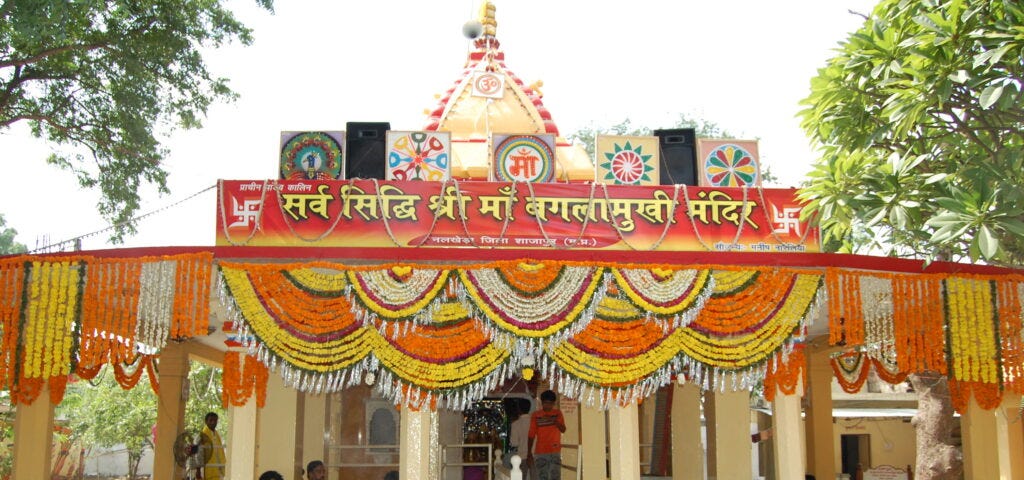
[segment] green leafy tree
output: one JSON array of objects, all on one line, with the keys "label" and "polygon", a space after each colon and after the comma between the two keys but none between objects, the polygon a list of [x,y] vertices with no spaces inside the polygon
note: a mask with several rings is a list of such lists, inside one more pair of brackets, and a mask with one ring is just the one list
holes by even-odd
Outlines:
[{"label": "green leafy tree", "polygon": [[[600,134],[609,135],[642,136],[652,136],[654,129],[647,126],[634,126],[628,118],[617,124],[609,126],[597,126],[592,124],[569,135],[567,139],[572,142],[582,144],[590,156],[594,158],[596,147],[596,136]],[[697,138],[735,138],[735,136],[714,122],[699,118],[693,119],[684,114],[679,114],[675,123],[670,126],[657,128],[694,128]],[[771,183],[778,180],[771,172],[770,168],[766,168],[761,172],[762,180],[766,183]]]},{"label": "green leafy tree", "polygon": [[23,253],[27,251],[27,247],[26,246],[15,241],[17,233],[15,229],[6,226],[6,222],[2,214],[0,214],[0,255]]},{"label": "green leafy tree", "polygon": [[1024,107],[1021,90],[1024,79],[1024,10],[1019,2],[992,0],[972,1],[946,0],[914,1],[885,0],[878,5],[861,29],[851,35],[811,83],[811,91],[802,113],[803,127],[821,148],[822,156],[802,194],[819,216],[826,241],[842,252],[855,250],[854,235],[865,235],[873,248],[885,248],[888,254],[920,258],[980,261],[1019,266],[1024,258],[1024,188]]},{"label": "green leafy tree", "polygon": [[136,478],[139,463],[146,450],[152,448],[152,429],[156,422],[157,410],[157,400],[148,383],[147,373],[143,373],[137,386],[129,390],[120,388],[108,366],[95,382],[79,381],[69,385],[64,399],[57,412],[67,419],[71,439],[90,449],[96,447],[109,448],[123,444],[128,454],[128,478]]},{"label": "green leafy tree", "polygon": [[[111,238],[117,242],[136,230],[132,219],[140,204],[138,189],[143,183],[155,185],[161,193],[167,193],[166,172],[161,164],[168,151],[158,138],[176,128],[197,128],[211,103],[235,98],[225,79],[210,74],[200,50],[238,40],[247,45],[252,42],[251,31],[239,22],[220,0],[201,1],[139,0],[77,1],[53,0],[0,1],[0,130],[25,120],[34,135],[58,146],[47,162],[74,173],[83,187],[100,189],[102,196],[97,208],[115,227]],[[272,0],[257,0],[265,8],[272,11]]]},{"label": "green leafy tree", "polygon": [[[128,478],[136,478],[140,461],[147,449],[153,449],[153,428],[156,422],[158,404],[145,372],[134,389],[124,390],[117,384],[107,366],[100,377],[92,381],[81,381],[70,384],[64,399],[58,409],[59,416],[65,418],[71,431],[71,440],[78,442],[87,449],[116,447],[123,444],[128,454]],[[230,428],[220,399],[221,385],[221,370],[200,362],[194,362],[190,365],[189,378],[189,396],[186,402],[185,429],[197,432],[202,429],[205,414],[212,411],[218,414],[221,420],[218,429],[223,432]]]},{"label": "green leafy tree", "polygon": [[[1021,90],[1024,71],[1024,13],[1019,2],[996,0],[883,0],[811,81],[811,92],[801,114],[804,128],[823,153],[800,196],[810,202],[807,213],[817,213],[828,248],[848,252],[866,246],[897,256],[1020,265],[1024,259],[1024,138]],[[958,479],[962,468],[959,450],[951,444],[952,414],[946,378],[934,372],[915,372],[909,377],[918,395],[916,479]]]}]

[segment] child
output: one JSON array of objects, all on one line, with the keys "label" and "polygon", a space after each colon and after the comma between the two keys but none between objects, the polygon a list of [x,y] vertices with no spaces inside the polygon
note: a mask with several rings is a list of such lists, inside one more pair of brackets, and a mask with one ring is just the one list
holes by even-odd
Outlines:
[{"label": "child", "polygon": [[561,435],[566,430],[564,418],[562,412],[556,408],[557,396],[552,390],[546,390],[540,396],[542,408],[531,415],[528,445],[528,461],[536,471],[539,480],[560,480],[561,467],[560,463]]}]

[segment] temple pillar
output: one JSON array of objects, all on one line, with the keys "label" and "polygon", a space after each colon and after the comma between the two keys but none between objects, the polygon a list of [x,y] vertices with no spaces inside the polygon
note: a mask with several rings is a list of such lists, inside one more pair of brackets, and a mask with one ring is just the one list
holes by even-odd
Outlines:
[{"label": "temple pillar", "polygon": [[996,423],[999,463],[1000,475],[999,480],[1020,480],[1024,479],[1024,431],[1021,426],[1020,410],[1021,406],[1021,395],[1004,390],[1002,403],[996,412]]},{"label": "temple pillar", "polygon": [[808,369],[809,404],[806,416],[806,458],[808,471],[819,479],[832,479],[836,477],[835,456],[835,438],[833,430],[833,419],[832,415],[833,405],[831,392],[833,376],[830,363],[830,351],[807,349]]},{"label": "temple pillar", "polygon": [[226,456],[227,460],[226,473],[231,480],[249,480],[257,477],[260,472],[256,472],[255,468],[256,450],[257,410],[255,397],[251,397],[246,404],[239,406],[229,406],[227,410],[231,420],[231,429],[227,436],[227,448]]},{"label": "temple pillar", "polygon": [[586,480],[607,480],[606,427],[605,412],[594,406],[587,406],[580,402],[580,455],[582,455],[582,466],[581,479]]},{"label": "temple pillar", "polygon": [[771,437],[775,458],[774,465],[776,480],[803,480],[805,473],[805,455],[802,431],[801,402],[802,382],[798,382],[794,393],[789,395],[777,390],[772,405],[772,432]]},{"label": "temple pillar", "polygon": [[323,394],[316,395],[312,394],[301,395],[303,407],[303,420],[302,437],[298,439],[300,443],[297,449],[300,463],[303,466],[314,460],[321,460],[327,463],[325,435],[326,421],[327,395]]},{"label": "temple pillar", "polygon": [[704,480],[704,448],[701,433],[701,394],[700,387],[692,383],[686,383],[681,386],[677,383],[674,387],[671,410],[672,448],[672,472],[674,480]]},{"label": "temple pillar", "polygon": [[184,431],[185,418],[185,409],[188,393],[189,356],[185,343],[170,342],[161,350],[158,360],[159,391],[157,412],[153,470],[154,480],[170,480],[182,478],[184,472],[182,468],[176,464],[172,447],[178,435]]},{"label": "temple pillar", "polygon": [[300,466],[297,456],[295,433],[298,427],[298,399],[300,394],[297,390],[285,386],[281,375],[268,375],[266,402],[264,407],[257,416],[257,440],[256,471],[276,470],[288,478],[302,478],[301,471],[304,466]]},{"label": "temple pillar", "polygon": [[966,410],[961,417],[962,446],[965,478],[970,480],[993,479],[999,478],[999,460],[996,430],[996,414],[990,410],[983,410],[977,403],[973,395],[970,395],[969,403]]},{"label": "temple pillar", "polygon": [[431,480],[430,469],[432,463],[431,435],[436,419],[436,413],[432,412],[427,408],[413,410],[403,405],[401,409],[400,425],[402,425],[399,442],[399,477],[403,480]]},{"label": "temple pillar", "polygon": [[624,407],[614,403],[608,410],[608,421],[610,461],[609,478],[613,480],[640,480],[640,474],[638,408],[634,401]]},{"label": "temple pillar", "polygon": [[48,385],[44,381],[39,394],[32,404],[18,404],[15,408],[13,455],[13,467],[12,478],[30,478],[47,479],[51,477],[52,459],[52,450],[54,419],[54,407],[50,402]]},{"label": "temple pillar", "polygon": [[715,436],[713,442],[716,450],[715,469],[717,479],[739,479],[750,478],[752,474],[752,449],[751,445],[749,392],[745,390],[738,391],[716,391],[712,393],[715,413]]}]

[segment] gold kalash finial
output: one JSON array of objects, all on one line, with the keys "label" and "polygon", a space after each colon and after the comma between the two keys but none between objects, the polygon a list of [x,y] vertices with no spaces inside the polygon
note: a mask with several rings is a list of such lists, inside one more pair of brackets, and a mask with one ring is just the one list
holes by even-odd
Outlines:
[{"label": "gold kalash finial", "polygon": [[483,37],[495,37],[497,25],[495,13],[497,9],[493,3],[494,2],[486,1],[481,4],[479,16],[479,20],[483,27]]}]

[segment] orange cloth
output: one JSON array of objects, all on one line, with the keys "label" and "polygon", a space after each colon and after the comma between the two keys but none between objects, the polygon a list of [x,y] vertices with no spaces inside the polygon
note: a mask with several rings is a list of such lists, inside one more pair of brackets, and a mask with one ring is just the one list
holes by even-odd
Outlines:
[{"label": "orange cloth", "polygon": [[564,418],[560,410],[555,409],[550,411],[538,410],[531,415],[529,434],[529,438],[535,438],[534,447],[534,453],[539,454],[560,453],[561,445],[561,432],[559,426],[564,427],[565,423]]}]

